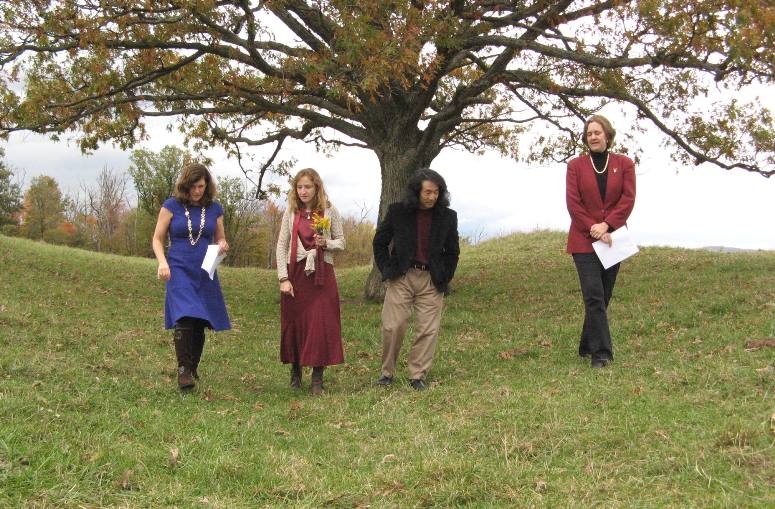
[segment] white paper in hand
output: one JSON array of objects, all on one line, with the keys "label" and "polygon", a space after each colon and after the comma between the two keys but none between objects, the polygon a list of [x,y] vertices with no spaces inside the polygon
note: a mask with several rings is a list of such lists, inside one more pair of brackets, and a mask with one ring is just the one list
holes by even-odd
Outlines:
[{"label": "white paper in hand", "polygon": [[217,268],[226,255],[227,254],[218,255],[219,247],[216,243],[208,246],[201,268],[207,272],[211,280],[213,279]]},{"label": "white paper in hand", "polygon": [[599,240],[593,243],[592,245],[604,268],[607,269],[629,257],[637,253],[639,250],[634,240],[626,226],[625,226],[611,233],[612,243],[610,247],[604,242]]}]

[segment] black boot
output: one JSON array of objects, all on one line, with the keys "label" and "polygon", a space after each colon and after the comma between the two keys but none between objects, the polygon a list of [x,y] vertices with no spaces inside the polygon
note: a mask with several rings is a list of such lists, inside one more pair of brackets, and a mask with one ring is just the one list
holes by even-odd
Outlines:
[{"label": "black boot", "polygon": [[316,396],[322,395],[324,391],[323,382],[323,375],[325,367],[321,366],[322,367],[313,367],[311,379],[312,384],[311,387],[311,395]]},{"label": "black boot", "polygon": [[205,330],[204,325],[197,324],[193,330],[192,354],[193,356],[191,370],[193,378],[199,381],[199,377],[197,369],[200,362],[205,342]]},{"label": "black boot", "polygon": [[195,384],[191,371],[192,361],[192,343],[193,329],[186,324],[181,324],[179,321],[176,325],[174,333],[174,343],[178,367],[178,385],[181,390],[194,388]]},{"label": "black boot", "polygon": [[290,386],[297,389],[301,388],[302,382],[301,377],[302,379],[302,370],[300,364],[291,364],[291,375]]}]

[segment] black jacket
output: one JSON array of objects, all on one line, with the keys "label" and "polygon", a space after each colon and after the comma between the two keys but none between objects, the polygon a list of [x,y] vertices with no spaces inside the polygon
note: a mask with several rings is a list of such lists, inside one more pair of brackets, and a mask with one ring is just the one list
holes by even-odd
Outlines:
[{"label": "black jacket", "polygon": [[[404,275],[410,267],[415,257],[417,246],[417,210],[400,202],[391,205],[382,221],[378,226],[373,241],[373,251],[376,264],[385,280],[392,280]],[[448,284],[452,279],[456,270],[460,251],[457,224],[457,216],[454,210],[444,207],[434,207],[432,215],[429,250],[428,255],[431,279],[435,287],[446,295],[449,289]],[[391,240],[394,244],[390,250]]]}]

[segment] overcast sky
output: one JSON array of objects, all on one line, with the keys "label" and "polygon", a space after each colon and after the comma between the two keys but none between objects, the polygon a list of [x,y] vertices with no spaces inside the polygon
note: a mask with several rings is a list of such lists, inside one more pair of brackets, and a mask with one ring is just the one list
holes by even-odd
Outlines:
[{"label": "overcast sky", "polygon": [[[629,225],[639,244],[690,247],[719,246],[775,250],[775,229],[771,226],[775,213],[775,180],[742,171],[725,171],[709,164],[688,168],[672,163],[664,149],[654,142],[637,167],[637,199]],[[491,154],[480,156],[450,149],[441,153],[431,165],[446,178],[452,197],[452,207],[458,211],[461,233],[477,240],[519,231],[542,229],[567,230],[569,222],[564,196],[565,164],[529,166]],[[84,157],[74,143],[54,142],[42,136],[30,134],[13,134],[6,147],[6,161],[17,174],[23,174],[27,185],[33,177],[44,174],[56,178],[64,192],[73,195],[84,185],[89,186],[103,167],[122,173],[129,167],[129,154],[108,146]],[[299,142],[285,144],[298,162],[296,168],[313,167],[319,170],[335,205],[345,213],[359,214],[364,207],[370,210],[370,219],[376,222],[380,185],[379,163],[372,152],[353,148],[341,150],[328,157]],[[211,169],[216,176],[242,176],[236,162],[225,158],[220,152],[211,152],[214,163]],[[160,127],[151,129],[151,139],[141,147],[156,151],[168,144],[180,144],[181,140]]]}]

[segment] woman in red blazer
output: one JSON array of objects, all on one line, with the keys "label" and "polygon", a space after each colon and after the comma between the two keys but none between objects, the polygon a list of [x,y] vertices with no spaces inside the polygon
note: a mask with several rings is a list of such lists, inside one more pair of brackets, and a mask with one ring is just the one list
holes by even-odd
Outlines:
[{"label": "woman in red blazer", "polygon": [[566,200],[571,219],[566,251],[572,255],[579,277],[585,308],[585,317],[579,345],[579,356],[591,356],[591,368],[602,368],[614,359],[607,315],[607,310],[619,268],[619,263],[605,270],[593,250],[592,243],[599,239],[611,245],[611,232],[625,225],[634,205],[635,197],[635,174],[633,161],[626,156],[609,152],[615,136],[615,131],[608,120],[600,115],[593,115],[585,123],[582,139],[590,152],[570,161],[567,167],[566,182]]}]

